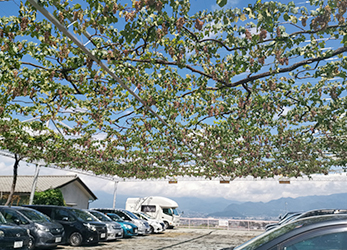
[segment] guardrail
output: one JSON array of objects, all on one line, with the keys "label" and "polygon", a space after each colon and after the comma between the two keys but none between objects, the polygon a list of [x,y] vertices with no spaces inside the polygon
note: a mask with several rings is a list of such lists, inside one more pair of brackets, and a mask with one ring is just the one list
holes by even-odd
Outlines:
[{"label": "guardrail", "polygon": [[181,216],[180,221],[180,227],[183,228],[213,228],[229,230],[265,230],[265,225],[273,223],[277,223],[278,221],[253,220],[226,219],[204,218],[182,218]]}]

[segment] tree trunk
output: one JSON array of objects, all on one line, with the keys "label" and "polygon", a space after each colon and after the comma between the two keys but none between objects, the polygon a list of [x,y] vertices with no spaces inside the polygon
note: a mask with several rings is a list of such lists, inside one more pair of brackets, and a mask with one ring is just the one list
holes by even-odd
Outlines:
[{"label": "tree trunk", "polygon": [[16,153],[15,155],[15,162],[13,168],[13,180],[10,192],[7,200],[5,204],[5,206],[11,206],[11,202],[14,194],[17,180],[18,167],[20,160],[20,159]]}]

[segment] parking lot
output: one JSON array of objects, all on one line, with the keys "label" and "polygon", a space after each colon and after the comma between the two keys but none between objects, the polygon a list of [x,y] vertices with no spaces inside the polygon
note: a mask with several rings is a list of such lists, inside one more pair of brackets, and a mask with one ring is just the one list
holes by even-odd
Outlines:
[{"label": "parking lot", "polygon": [[69,249],[88,250],[95,249],[110,250],[116,249],[129,250],[134,249],[139,250],[157,250],[172,249],[179,250],[198,249],[200,250],[209,249],[213,250],[236,246],[262,233],[264,231],[239,231],[231,230],[209,229],[184,229],[179,228],[172,230],[167,230],[163,233],[144,236],[139,236],[128,239],[122,239],[111,242],[102,242],[95,246],[85,246],[79,247],[63,246],[59,246],[55,249]]}]

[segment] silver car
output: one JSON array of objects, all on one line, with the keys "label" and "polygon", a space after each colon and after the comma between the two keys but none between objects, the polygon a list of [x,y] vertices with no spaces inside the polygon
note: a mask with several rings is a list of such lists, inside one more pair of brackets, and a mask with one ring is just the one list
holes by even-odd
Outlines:
[{"label": "silver car", "polygon": [[123,232],[122,228],[120,224],[112,220],[108,217],[102,213],[95,210],[90,210],[86,209],[85,211],[86,211],[93,215],[96,219],[105,224],[106,224],[107,228],[107,240],[114,240],[119,239],[123,237]]}]

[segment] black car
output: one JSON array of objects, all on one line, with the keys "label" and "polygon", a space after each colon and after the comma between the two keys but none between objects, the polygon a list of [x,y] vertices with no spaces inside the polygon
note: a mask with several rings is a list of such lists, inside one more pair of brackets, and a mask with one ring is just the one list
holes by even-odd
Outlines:
[{"label": "black car", "polygon": [[29,235],[29,230],[16,226],[10,225],[5,219],[1,213],[0,214],[0,250],[19,249],[29,249],[32,245],[32,241]]},{"label": "black car", "polygon": [[107,228],[105,224],[97,221],[88,213],[80,209],[76,208],[59,206],[43,205],[27,205],[26,207],[33,208],[43,213],[48,216],[54,221],[62,224],[65,230],[65,236],[64,241],[68,243],[73,246],[78,246],[84,244],[96,244],[100,241],[105,241],[107,236]]},{"label": "black car", "polygon": [[52,222],[48,217],[41,213],[33,209],[21,207],[14,207],[0,206],[0,211],[3,215],[8,223],[15,224],[19,226],[29,230],[32,237],[33,237],[34,241],[32,248],[36,247],[55,248],[59,243],[61,245],[64,234],[64,229],[62,225],[58,223]]},{"label": "black car", "polygon": [[245,250],[342,250],[347,248],[347,214],[333,214],[327,215],[313,216],[296,220],[273,229],[274,230],[267,231],[245,243],[235,248],[226,248],[224,249]]}]

